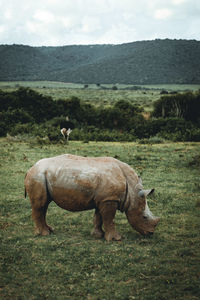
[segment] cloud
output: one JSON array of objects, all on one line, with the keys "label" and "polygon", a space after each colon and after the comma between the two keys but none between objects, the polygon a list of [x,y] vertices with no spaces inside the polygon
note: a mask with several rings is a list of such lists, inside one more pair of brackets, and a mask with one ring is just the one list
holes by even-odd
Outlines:
[{"label": "cloud", "polygon": [[43,10],[38,10],[34,13],[33,18],[37,21],[39,21],[43,23],[51,23],[55,21],[55,17],[54,16],[51,12]]},{"label": "cloud", "polygon": [[172,3],[176,5],[179,5],[187,1],[188,0],[172,0]]},{"label": "cloud", "polygon": [[173,15],[173,12],[169,9],[165,8],[163,9],[159,9],[155,11],[154,15],[156,19],[167,19]]},{"label": "cloud", "polygon": [[121,43],[154,38],[191,38],[200,39],[200,34],[198,28],[200,16],[200,2],[196,0],[139,0],[79,0],[13,0],[0,0],[0,44],[6,43],[10,44],[14,43],[34,45],[54,45],[85,44],[108,43]]},{"label": "cloud", "polygon": [[0,34],[4,33],[5,31],[5,26],[1,25],[0,26]]},{"label": "cloud", "polygon": [[6,10],[5,10],[4,14],[4,18],[7,20],[11,20],[13,16],[12,12],[10,12],[12,11],[8,9]]},{"label": "cloud", "polygon": [[100,21],[99,18],[90,16],[85,16],[87,17],[84,17],[81,23],[82,27],[81,25],[81,32],[89,34],[87,33],[90,33],[95,32],[100,29],[101,29]]}]

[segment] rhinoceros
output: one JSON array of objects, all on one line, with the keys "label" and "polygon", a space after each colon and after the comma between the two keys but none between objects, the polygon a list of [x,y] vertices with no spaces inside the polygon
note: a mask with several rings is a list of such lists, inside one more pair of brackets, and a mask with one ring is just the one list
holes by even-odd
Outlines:
[{"label": "rhinoceros", "polygon": [[154,216],[150,211],[146,199],[147,195],[152,193],[155,189],[144,190],[141,179],[129,165],[111,157],[84,157],[67,154],[40,160],[32,167],[28,171],[25,177],[25,198],[28,193],[32,208],[32,217],[35,224],[36,233],[42,235],[47,235],[54,231],[46,222],[46,214],[49,203],[53,201],[62,208],[72,212],[95,209],[94,220],[94,228],[91,234],[98,238],[104,237],[108,241],[121,239],[121,237],[115,228],[114,218],[117,210],[125,213],[131,226],[143,235],[152,234],[160,219]]}]

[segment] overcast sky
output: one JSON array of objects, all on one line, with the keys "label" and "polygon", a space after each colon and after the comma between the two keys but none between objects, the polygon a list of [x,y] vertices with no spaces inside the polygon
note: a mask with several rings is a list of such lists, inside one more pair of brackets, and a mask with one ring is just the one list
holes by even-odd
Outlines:
[{"label": "overcast sky", "polygon": [[20,44],[36,46],[53,46],[79,44],[118,44],[142,40],[151,40],[156,38],[189,39],[193,39],[200,40],[200,0],[0,0],[0,44]]}]

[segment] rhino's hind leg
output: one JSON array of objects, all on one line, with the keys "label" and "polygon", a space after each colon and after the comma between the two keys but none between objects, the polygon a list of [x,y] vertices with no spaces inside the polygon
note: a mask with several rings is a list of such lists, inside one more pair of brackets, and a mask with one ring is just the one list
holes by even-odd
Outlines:
[{"label": "rhino's hind leg", "polygon": [[53,229],[48,225],[47,225],[45,217],[46,217],[46,212],[47,208],[46,207],[36,208],[32,207],[32,217],[35,224],[35,234],[40,235],[44,235],[42,236],[49,235],[52,231],[53,233]]},{"label": "rhino's hind leg", "polygon": [[117,232],[115,228],[114,218],[115,216],[118,205],[117,202],[111,201],[107,201],[103,203],[102,203],[100,207],[100,213],[102,217],[104,229],[105,231],[105,238],[107,241],[116,240],[118,241],[121,240],[121,237]]},{"label": "rhino's hind leg", "polygon": [[96,209],[95,212],[93,221],[94,225],[94,228],[91,233],[94,237],[98,238],[102,238],[104,235],[104,231],[102,229],[102,225],[103,223],[101,214],[100,214],[98,209]]},{"label": "rhino's hind leg", "polygon": [[47,199],[47,195],[46,190],[40,183],[36,182],[33,186],[34,186],[30,199],[32,208],[32,218],[35,224],[35,233],[38,235],[49,235],[53,230],[46,222],[46,214],[48,206],[50,202],[51,201]]}]

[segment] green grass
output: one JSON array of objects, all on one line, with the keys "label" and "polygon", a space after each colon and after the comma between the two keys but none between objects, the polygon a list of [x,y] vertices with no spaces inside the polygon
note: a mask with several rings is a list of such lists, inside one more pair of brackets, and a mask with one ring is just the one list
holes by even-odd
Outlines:
[{"label": "green grass", "polygon": [[[45,81],[0,81],[0,88],[17,88],[21,86],[35,88],[49,88],[54,89],[52,88],[58,89],[63,88],[82,89],[84,88],[84,84],[78,83],[67,83],[63,82]],[[174,90],[178,91],[189,90],[199,90],[200,86],[199,84],[155,84],[153,85],[135,85],[138,86],[143,87],[145,88],[162,90],[164,89],[170,91],[174,91]],[[118,88],[126,88],[134,86],[133,84],[115,84]],[[97,90],[100,88],[95,84],[89,84],[87,89],[93,89]],[[101,84],[101,86],[109,88],[112,88],[114,84],[105,84]]]},{"label": "green grass", "polygon": [[[67,145],[48,145],[42,146],[29,142],[15,142],[5,138],[0,140],[0,205],[1,209],[0,218],[1,237],[0,250],[0,264],[1,268],[0,299],[150,299],[200,299],[200,256],[199,251],[200,243],[199,236],[200,214],[199,199],[200,195],[199,174],[199,162],[198,158],[200,143],[168,143],[156,145],[143,145],[135,143],[100,143],[91,142],[87,144],[80,142],[71,142]],[[48,223],[55,228],[55,233],[47,237],[34,236],[29,199],[24,199],[24,188],[23,184],[24,176],[28,168],[41,158],[57,155],[62,153],[70,153],[88,156],[112,156],[130,164],[142,177],[145,189],[155,187],[156,191],[149,199],[149,206],[154,214],[160,216],[161,220],[153,237],[149,238],[143,237],[131,228],[127,221],[125,214],[117,213],[116,220],[117,228],[123,237],[123,241],[107,243],[103,240],[94,239],[91,235],[93,211],[73,213],[62,210],[53,203],[49,207],[47,215]]]},{"label": "green grass", "polygon": [[[163,89],[170,91],[182,91],[189,90],[194,91],[200,89],[200,85],[152,85],[140,86],[145,88],[144,89],[138,90],[130,90],[124,89],[134,85],[125,85],[117,84],[118,90],[114,91],[112,89],[104,90],[101,89],[94,84],[89,84],[88,88],[84,90],[84,84],[65,83],[59,82],[40,81],[32,82],[28,82],[19,81],[15,82],[0,82],[0,88],[7,91],[11,91],[20,87],[20,86],[29,87],[46,96],[51,96],[54,100],[63,99],[68,99],[75,96],[86,102],[91,103],[97,106],[107,106],[112,105],[116,102],[120,100],[127,100],[134,104],[141,106],[147,111],[151,111],[153,102],[160,98],[160,91]],[[113,84],[102,84],[101,86],[112,88]],[[150,90],[145,90],[146,87]]]}]

